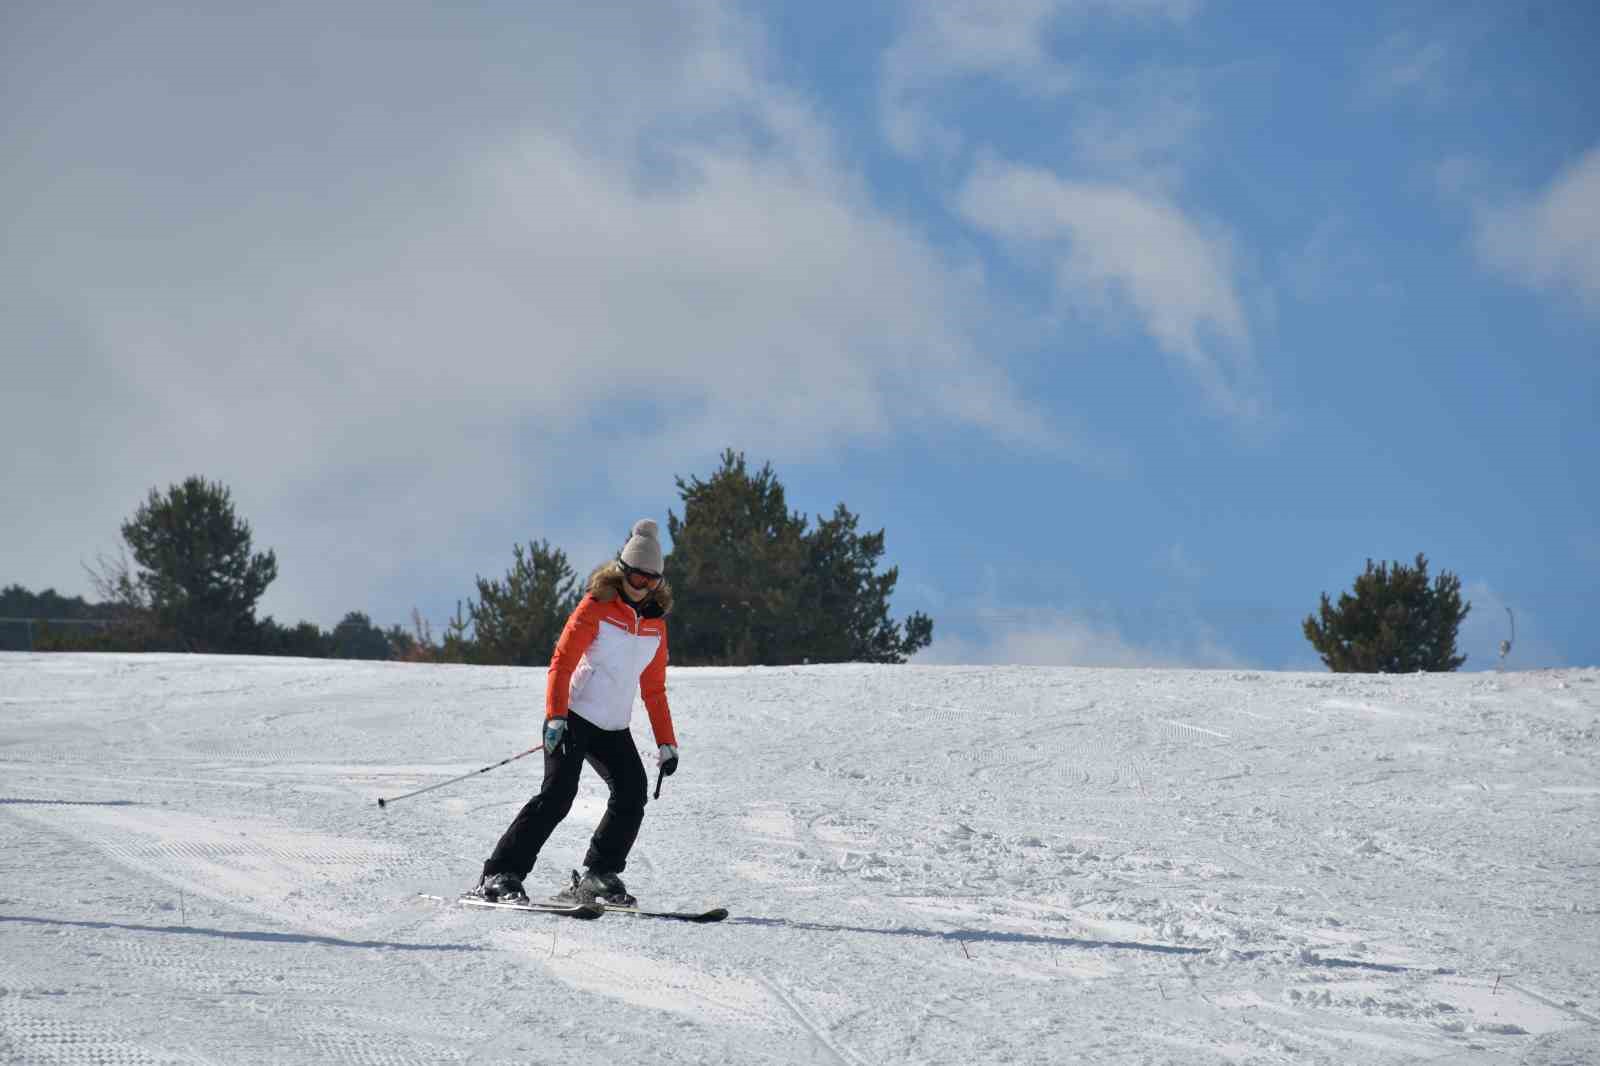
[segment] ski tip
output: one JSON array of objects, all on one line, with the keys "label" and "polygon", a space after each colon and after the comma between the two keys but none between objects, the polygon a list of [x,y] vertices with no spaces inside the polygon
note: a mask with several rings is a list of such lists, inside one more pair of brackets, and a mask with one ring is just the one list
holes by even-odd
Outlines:
[{"label": "ski tip", "polygon": [[641,918],[663,919],[697,923],[709,923],[720,922],[729,916],[728,910],[720,907],[704,911],[675,911],[607,905],[607,909],[616,913],[630,915]]}]

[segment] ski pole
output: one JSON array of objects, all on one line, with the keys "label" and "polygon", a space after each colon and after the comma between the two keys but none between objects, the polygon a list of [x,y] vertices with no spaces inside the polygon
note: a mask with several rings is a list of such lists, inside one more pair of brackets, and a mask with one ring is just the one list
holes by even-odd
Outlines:
[{"label": "ski pole", "polygon": [[526,756],[543,750],[544,746],[540,745],[507,758],[499,762],[451,779],[398,796],[389,798],[379,798],[377,802],[380,808],[384,808],[390,803],[437,789],[464,780],[469,777],[487,772]]},{"label": "ski pole", "polygon": [[660,798],[660,794],[662,778],[662,773],[658,768],[658,774],[653,798],[658,799]]}]

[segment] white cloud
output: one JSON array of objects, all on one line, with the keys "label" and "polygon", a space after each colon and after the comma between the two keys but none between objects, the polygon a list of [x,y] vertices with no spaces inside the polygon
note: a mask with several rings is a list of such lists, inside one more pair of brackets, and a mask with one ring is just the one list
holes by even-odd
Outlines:
[{"label": "white cloud", "polygon": [[938,118],[942,91],[950,84],[981,77],[1000,80],[1027,96],[1050,98],[1069,92],[1080,84],[1080,73],[1053,53],[1050,35],[1075,16],[1099,15],[1182,22],[1199,6],[1196,0],[927,0],[908,5],[908,25],[884,57],[879,96],[880,122],[888,143],[901,153],[951,155],[964,145],[964,134]]},{"label": "white cloud", "polygon": [[30,152],[0,176],[0,193],[30,210],[7,221],[0,275],[25,310],[0,322],[0,339],[13,350],[50,350],[29,390],[6,392],[0,411],[25,448],[0,476],[0,497],[30,502],[4,536],[13,579],[78,587],[78,561],[114,544],[118,525],[148,489],[197,472],[229,482],[261,545],[278,549],[282,575],[263,605],[280,617],[331,620],[352,607],[397,621],[415,594],[417,570],[498,573],[514,540],[594,536],[675,504],[670,475],[704,470],[725,445],[803,460],[929,421],[1072,457],[1075,446],[1024,399],[977,342],[989,326],[981,282],[872,203],[814,110],[767,75],[759,33],[725,4],[705,2],[540,16],[535,37],[453,21],[423,9],[395,13],[382,40],[361,32],[365,13],[291,7],[254,13],[245,25],[159,12],[120,21],[72,56],[51,52],[49,33],[17,51],[10,82],[35,88],[7,106],[5,129],[29,133]]},{"label": "white cloud", "polygon": [[1442,101],[1448,90],[1448,72],[1452,53],[1451,46],[1443,39],[1422,37],[1411,31],[1398,31],[1387,36],[1363,62],[1360,73],[1360,92],[1368,100],[1385,101],[1407,96],[1433,105]]},{"label": "white cloud", "polygon": [[959,195],[960,212],[970,223],[1020,248],[1041,252],[1049,258],[1061,294],[1069,300],[1100,293],[1109,303],[1130,305],[1152,337],[1199,382],[1212,404],[1226,415],[1251,420],[1264,412],[1255,379],[1249,332],[1238,294],[1227,240],[1193,222],[1171,199],[1114,184],[1067,180],[1043,169],[991,161],[979,167]]},{"label": "white cloud", "polygon": [[962,137],[954,129],[940,124],[930,111],[928,98],[946,81],[978,75],[997,75],[1029,93],[1051,95],[1066,91],[1074,82],[1070,71],[1046,52],[1044,33],[1063,5],[1055,0],[1022,0],[1012,3],[984,3],[979,0],[912,4],[910,27],[884,56],[880,100],[880,117],[886,138],[897,151],[911,156],[931,149],[946,155],[959,147]]},{"label": "white cloud", "polygon": [[[1003,240],[1051,273],[1059,299],[1074,311],[1091,314],[1118,328],[1130,311],[1149,335],[1193,377],[1214,409],[1244,424],[1265,425],[1266,406],[1227,235],[1181,209],[1177,198],[1192,140],[1210,118],[1200,101],[1207,72],[1155,66],[1107,79],[1104,62],[1085,55],[1082,69],[1063,57],[1072,30],[1090,18],[1136,20],[1165,28],[1189,19],[1199,5],[1188,2],[1111,3],[1098,0],[1036,0],[995,4],[974,0],[941,0],[912,5],[906,29],[885,56],[880,87],[880,120],[886,138],[900,153],[956,159],[972,148],[965,134],[943,124],[943,115],[957,112],[976,81],[1008,86],[1025,102],[1043,100],[1074,154],[1072,180],[1049,168],[979,158],[956,197],[963,220]],[[1061,145],[1043,149],[1054,157]]]},{"label": "white cloud", "polygon": [[1113,175],[1130,184],[1155,191],[1172,190],[1182,185],[1184,157],[1196,135],[1211,119],[1188,78],[1171,73],[1148,79],[1158,84],[1144,90],[1136,99],[1111,106],[1085,108],[1072,128],[1071,135],[1078,162],[1098,173]]},{"label": "white cloud", "polygon": [[1220,640],[1217,634],[1198,620],[1190,624],[1188,632],[1174,643],[1137,643],[1124,636],[1116,626],[1066,612],[1041,608],[1015,611],[980,610],[967,634],[936,631],[934,643],[914,660],[926,664],[1194,668],[1242,666],[1246,664]]},{"label": "white cloud", "polygon": [[[1482,262],[1513,280],[1533,288],[1571,292],[1590,313],[1600,313],[1600,145],[1596,146],[1557,173],[1543,189],[1530,196],[1494,201],[1480,199],[1476,207],[1475,248]],[[1446,191],[1460,191],[1459,163],[1440,172]]]}]

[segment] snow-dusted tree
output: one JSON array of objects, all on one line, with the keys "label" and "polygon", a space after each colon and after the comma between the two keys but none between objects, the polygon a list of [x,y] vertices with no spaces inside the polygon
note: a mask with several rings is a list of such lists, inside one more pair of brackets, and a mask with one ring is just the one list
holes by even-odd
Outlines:
[{"label": "snow-dusted tree", "polygon": [[1318,616],[1308,616],[1303,623],[1304,634],[1333,672],[1394,673],[1457,670],[1467,659],[1456,654],[1456,638],[1460,623],[1471,609],[1460,597],[1460,578],[1445,570],[1429,585],[1426,558],[1419,552],[1413,566],[1366,563],[1365,571],[1355,579],[1353,594],[1341,593],[1336,607],[1323,592]]}]

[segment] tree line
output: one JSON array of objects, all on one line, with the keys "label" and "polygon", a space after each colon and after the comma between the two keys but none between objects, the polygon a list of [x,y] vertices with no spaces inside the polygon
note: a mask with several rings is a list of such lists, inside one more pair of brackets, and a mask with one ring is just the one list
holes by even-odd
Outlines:
[{"label": "tree line", "polygon": [[[0,625],[0,648],[33,647],[37,650],[175,651],[545,666],[567,618],[582,596],[582,579],[562,550],[541,539],[513,546],[511,567],[500,577],[475,576],[475,589],[438,636],[414,609],[411,626],[380,628],[363,611],[350,611],[331,632],[305,620],[291,627],[255,613],[261,596],[279,574],[276,554],[254,551],[252,527],[237,513],[229,487],[195,475],[163,491],[154,488],[121,528],[124,549],[89,569],[100,603],[12,586],[0,592],[0,617],[96,621],[94,628],[40,621],[26,637]],[[674,591],[672,658],[677,665],[734,665],[845,662],[900,663],[931,642],[933,621],[918,611],[899,623],[889,613],[899,568],[878,569],[886,548],[885,531],[861,531],[858,517],[841,502],[830,516],[815,523],[787,508],[783,487],[769,464],[752,471],[742,453],[727,450],[710,478],[675,479],[684,512],[667,514],[673,545],[664,567]]]},{"label": "tree line", "polygon": [[[331,631],[305,620],[291,627],[256,615],[256,603],[279,573],[274,551],[254,552],[250,525],[236,513],[229,488],[197,476],[149,495],[121,528],[125,550],[89,569],[100,603],[12,586],[0,590],[0,618],[40,620],[24,630],[0,624],[0,649],[180,651],[533,666],[546,665],[567,618],[582,596],[583,579],[562,550],[541,539],[513,546],[511,567],[499,578],[475,577],[475,595],[461,604],[438,637],[415,609],[410,627],[379,628],[364,611],[349,611]],[[885,530],[867,532],[843,502],[817,522],[788,508],[784,489],[769,464],[752,471],[742,454],[727,450],[710,476],[675,479],[683,513],[667,512],[673,548],[664,563],[673,590],[672,661],[679,665],[775,665],[841,662],[902,663],[932,640],[933,620],[919,611],[898,622],[889,613],[899,569],[878,569],[886,548]],[[1445,570],[1430,583],[1427,558],[1419,553],[1411,565],[1371,561],[1336,603],[1323,592],[1317,613],[1304,619],[1301,631],[1331,671],[1381,673],[1457,670],[1467,658],[1456,653],[1457,631],[1472,606],[1461,599],[1459,577]]]}]

